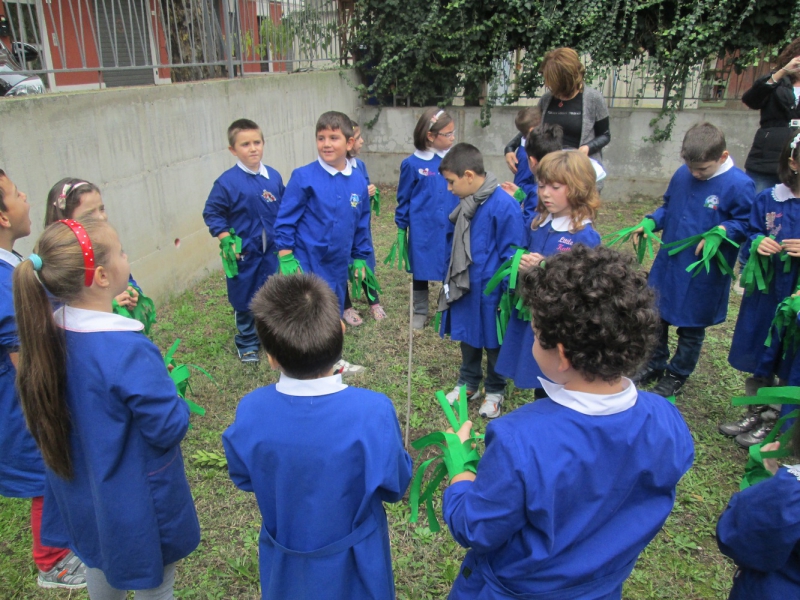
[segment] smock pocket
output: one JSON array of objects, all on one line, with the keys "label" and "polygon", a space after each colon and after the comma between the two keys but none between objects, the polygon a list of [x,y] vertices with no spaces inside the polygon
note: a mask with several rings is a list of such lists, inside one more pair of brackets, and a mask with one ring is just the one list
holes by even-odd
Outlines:
[{"label": "smock pocket", "polygon": [[157,459],[146,461],[147,478],[156,518],[159,528],[163,561],[165,565],[176,561],[190,554],[200,542],[200,529],[190,489],[185,473],[183,460],[180,447],[176,446]]}]

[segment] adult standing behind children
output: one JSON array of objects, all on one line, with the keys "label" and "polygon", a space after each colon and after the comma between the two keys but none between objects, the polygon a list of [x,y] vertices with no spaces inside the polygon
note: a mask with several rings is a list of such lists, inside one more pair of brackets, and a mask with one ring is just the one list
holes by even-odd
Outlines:
[{"label": "adult standing behind children", "polygon": [[[546,124],[555,124],[562,127],[564,148],[576,149],[588,156],[602,163],[602,150],[610,141],[609,114],[604,98],[600,92],[584,84],[585,69],[576,51],[562,46],[545,54],[541,67],[545,85],[549,88],[539,100],[539,106],[542,112],[542,122]],[[520,145],[522,136],[517,134],[505,148],[506,161],[512,172],[517,173],[517,158],[514,151]]]},{"label": "adult standing behind children", "polygon": [[[275,243],[278,247],[282,274],[293,274],[300,270],[316,274],[326,281],[339,299],[340,313],[343,313],[348,281],[348,265],[352,262],[356,269],[365,270],[372,251],[370,232],[370,205],[367,181],[361,173],[350,165],[347,155],[355,143],[352,122],[346,114],[330,110],[320,116],[315,127],[318,158],[314,162],[294,170],[285,191],[275,224]],[[336,366],[337,372],[348,375],[364,371],[364,366],[350,364],[342,358]]]},{"label": "adult standing behind children", "polygon": [[785,141],[790,137],[791,120],[800,119],[800,37],[788,44],[777,58],[777,70],[756,80],[751,87],[742,97],[742,102],[751,109],[760,110],[760,123],[745,163],[745,171],[755,182],[757,194],[765,189],[779,184],[779,158]]},{"label": "adult standing behind children", "polygon": [[14,270],[23,258],[13,250],[15,241],[30,234],[31,224],[26,194],[18,189],[4,171],[0,170],[0,414],[4,415],[0,421],[0,495],[13,498],[31,498],[31,531],[33,542],[33,559],[38,569],[37,583],[40,587],[76,589],[86,587],[85,566],[67,547],[48,547],[41,542],[41,533],[45,486],[45,468],[41,454],[26,424],[15,385],[19,355],[19,341],[12,294],[12,278]]},{"label": "adult standing behind children", "polygon": [[458,398],[460,387],[465,385],[469,399],[480,399],[480,386],[483,379],[482,358],[485,349],[487,360],[485,397],[479,411],[482,416],[492,418],[499,415],[505,392],[505,379],[494,370],[501,347],[497,335],[496,316],[501,294],[499,287],[489,295],[483,294],[487,284],[503,262],[513,256],[517,248],[525,244],[522,216],[517,202],[500,187],[494,174],[485,172],[481,151],[469,144],[461,143],[453,147],[438,167],[451,191],[462,200],[449,217],[455,229],[449,237],[448,269],[439,298],[438,311],[443,312],[440,333],[460,342],[462,361],[456,386],[447,396],[451,404]]},{"label": "adult standing behind children", "polygon": [[399,240],[404,240],[408,233],[408,253],[413,281],[413,311],[412,325],[414,329],[423,329],[427,318],[429,306],[429,281],[443,281],[446,270],[447,237],[453,228],[447,217],[458,204],[458,198],[448,190],[448,185],[439,172],[440,163],[455,141],[455,124],[450,115],[443,110],[433,107],[425,110],[416,124],[413,135],[415,152],[401,162],[395,217]]},{"label": "adult standing behind children", "polygon": [[395,409],[389,398],[373,391],[348,387],[333,370],[342,353],[344,327],[340,320],[340,302],[323,280],[309,273],[271,278],[252,301],[258,333],[272,367],[281,372],[279,383],[255,390],[240,401],[234,422],[222,435],[230,477],[238,488],[255,494],[263,521],[259,544],[259,564],[263,599],[358,599],[389,600],[395,597],[387,519],[382,502],[397,502],[402,498],[411,478],[411,458],[404,449]]},{"label": "adult standing behind children", "polygon": [[[547,380],[541,379],[549,397],[524,406],[486,426],[486,449],[475,473],[450,471],[451,483],[443,497],[443,515],[456,542],[469,549],[450,594],[449,599],[539,598],[549,600],[621,599],[623,583],[632,570],[640,553],[660,530],[674,505],[677,483],[693,462],[693,444],[690,432],[678,410],[665,399],[637,389],[623,374],[633,369],[652,346],[659,322],[651,291],[634,258],[603,247],[591,249],[578,244],[573,250],[548,258],[546,265],[523,272],[521,290],[525,305],[531,310],[536,339],[532,351]],[[464,441],[472,424],[467,422],[458,433]]]},{"label": "adult standing behind children", "polygon": [[211,234],[222,242],[232,234],[242,239],[241,252],[236,257],[238,274],[226,279],[229,300],[234,310],[237,333],[234,339],[240,360],[244,363],[258,363],[259,344],[252,315],[249,310],[249,303],[255,293],[278,268],[276,252],[274,225],[284,191],[281,175],[274,169],[263,164],[264,136],[258,125],[249,119],[237,119],[228,128],[229,151],[237,158],[236,165],[226,171],[215,181],[204,208],[203,218]]},{"label": "adult standing behind children", "polygon": [[[653,220],[655,232],[663,229],[662,242],[666,244],[716,230],[738,244],[746,239],[750,213],[755,194],[753,181],[735,166],[727,150],[724,133],[713,124],[702,122],[692,126],[684,136],[681,152],[685,164],[675,172],[664,195],[664,204],[648,217]],[[649,281],[658,294],[662,328],[658,344],[649,364],[633,378],[635,382],[643,385],[658,380],[652,391],[665,397],[677,395],[694,370],[699,359],[706,328],[723,322],[727,314],[731,277],[713,263],[709,271],[694,275],[686,269],[696,261],[706,242],[703,238],[695,248],[688,248],[670,256],[671,249],[661,246],[651,269]],[[729,265],[734,266],[738,251],[736,247],[723,241],[719,249]],[[668,332],[670,325],[677,328],[678,343],[675,355],[670,359]]]}]

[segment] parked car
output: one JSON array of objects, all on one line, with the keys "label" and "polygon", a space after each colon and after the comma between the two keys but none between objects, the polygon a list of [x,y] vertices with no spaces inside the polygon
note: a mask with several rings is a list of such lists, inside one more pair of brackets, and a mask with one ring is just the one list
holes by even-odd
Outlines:
[{"label": "parked car", "polygon": [[17,42],[13,43],[11,52],[0,40],[0,96],[13,97],[45,93],[45,87],[40,77],[23,73],[22,61],[35,60],[38,56],[38,51],[34,45]]}]

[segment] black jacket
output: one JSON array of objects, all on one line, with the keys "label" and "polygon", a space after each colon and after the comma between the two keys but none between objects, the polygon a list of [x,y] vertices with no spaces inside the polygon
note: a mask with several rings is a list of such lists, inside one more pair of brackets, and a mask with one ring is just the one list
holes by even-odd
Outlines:
[{"label": "black jacket", "polygon": [[777,85],[767,83],[772,75],[767,75],[755,81],[752,87],[743,95],[742,100],[749,108],[760,110],[760,127],[756,134],[745,164],[747,170],[759,173],[777,175],[779,158],[790,132],[789,124],[792,119],[800,119],[800,107],[797,106],[792,83],[788,77],[781,78]]}]

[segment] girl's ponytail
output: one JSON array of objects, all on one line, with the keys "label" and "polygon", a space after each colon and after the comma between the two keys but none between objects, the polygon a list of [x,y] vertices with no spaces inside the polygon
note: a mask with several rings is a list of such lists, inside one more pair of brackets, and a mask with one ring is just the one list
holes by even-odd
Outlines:
[{"label": "girl's ponytail", "polygon": [[16,380],[23,411],[30,431],[41,451],[44,461],[51,470],[63,478],[68,479],[72,477],[72,465],[69,449],[70,420],[65,398],[66,357],[64,332],[55,323],[52,312],[53,308],[43,286],[38,280],[32,260],[25,260],[15,269],[13,277],[13,292],[17,324],[20,341],[20,354]]},{"label": "girl's ponytail", "polygon": [[[79,299],[85,290],[86,270],[83,251],[74,231],[64,223],[58,222],[49,226],[40,237],[34,250],[36,256],[23,262],[15,269],[13,277],[13,294],[20,345],[20,351],[16,382],[24,414],[30,431],[40,449],[46,465],[61,478],[69,479],[72,475],[72,463],[69,450],[70,418],[66,398],[66,341],[64,330],[56,325],[50,295],[63,302],[69,303]],[[109,255],[109,237],[110,225],[99,219],[88,218],[80,220],[92,244],[96,265],[105,265]]]}]

